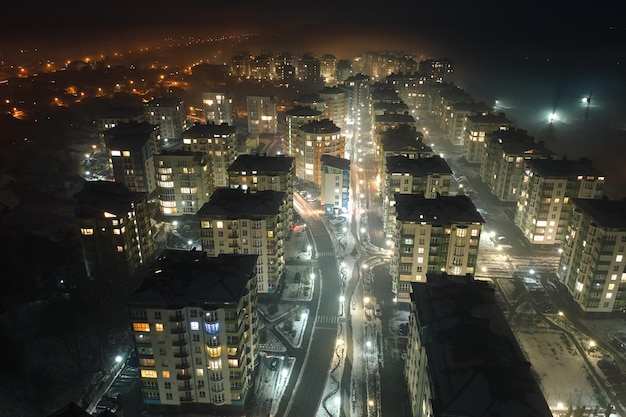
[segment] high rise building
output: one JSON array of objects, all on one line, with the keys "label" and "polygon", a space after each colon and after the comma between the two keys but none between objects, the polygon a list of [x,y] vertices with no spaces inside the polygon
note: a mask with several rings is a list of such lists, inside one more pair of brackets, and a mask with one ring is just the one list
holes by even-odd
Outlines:
[{"label": "high rise building", "polygon": [[395,226],[396,213],[395,208],[395,194],[421,194],[428,199],[440,196],[447,196],[449,193],[452,171],[446,161],[438,155],[430,157],[413,159],[403,156],[387,156],[385,175],[382,182],[382,192],[383,222],[386,235],[391,239]]},{"label": "high rise building", "polygon": [[213,190],[212,180],[211,176],[212,172],[209,157],[206,153],[180,150],[164,151],[154,156],[157,187],[157,198],[159,202],[159,212],[165,216],[178,216],[188,214],[193,215],[209,198]]},{"label": "high rise building", "polygon": [[144,112],[146,121],[151,124],[159,126],[159,132],[161,136],[162,147],[175,147],[179,145],[182,138],[182,133],[185,129],[185,125],[186,115],[183,100],[170,97],[159,97],[144,103]]},{"label": "high rise building", "polygon": [[566,233],[570,215],[569,203],[572,198],[602,199],[605,182],[605,175],[593,166],[590,160],[584,159],[577,160],[557,159],[548,159],[533,159],[525,161],[526,167],[521,189],[517,203],[514,222],[531,245],[551,245],[563,243]]},{"label": "high rise building", "polygon": [[127,306],[132,324],[132,334],[139,362],[143,401],[148,410],[161,413],[201,413],[242,412],[250,389],[259,351],[256,275],[256,255],[242,255],[224,254],[213,258],[200,251],[165,250],[155,261],[139,286],[127,299]]},{"label": "high rise building", "polygon": [[412,417],[441,417],[455,415],[489,415],[539,417],[552,417],[552,412],[533,373],[532,368],[518,342],[497,302],[494,288],[488,282],[475,280],[471,274],[459,276],[442,273],[428,273],[425,282],[412,283],[407,353],[404,374],[407,385]]},{"label": "high rise building", "polygon": [[348,125],[347,125],[349,106],[349,101],[345,90],[336,86],[331,87],[326,87],[318,92],[319,96],[323,99],[325,104],[324,111],[324,118],[327,118],[333,121],[343,132],[347,132]]},{"label": "high rise building", "polygon": [[453,60],[445,58],[439,59],[429,59],[418,62],[418,72],[426,76],[430,83],[437,83],[454,82],[454,74],[455,66]]},{"label": "high rise building", "polygon": [[274,134],[278,132],[277,105],[275,97],[271,96],[246,96],[247,109],[248,131],[249,136],[258,138],[263,133],[267,133]]},{"label": "high rise building", "polygon": [[73,196],[76,202],[75,213],[79,223],[83,255],[88,278],[92,280],[98,280],[103,283],[114,283],[125,287],[154,257],[154,248],[147,197],[146,193],[131,192],[123,183],[104,181],[84,182],[83,189]]},{"label": "high rise building", "polygon": [[350,178],[350,160],[327,154],[325,154],[320,157],[322,174],[320,189],[320,201],[326,215],[345,214],[349,212]]},{"label": "high rise building", "polygon": [[253,193],[239,189],[219,187],[198,212],[197,216],[200,222],[202,247],[209,257],[227,253],[240,254],[258,254],[256,266],[258,293],[274,293],[284,269],[284,242],[287,217],[287,199],[294,196],[287,196],[285,192],[267,190]]},{"label": "high rise building", "polygon": [[131,192],[147,192],[150,198],[156,190],[153,155],[160,149],[160,127],[146,122],[139,123],[131,122],[118,125],[105,131],[105,141],[111,163],[115,181],[125,184]]},{"label": "high rise building", "polygon": [[470,199],[466,195],[446,196],[438,196],[432,199],[427,199],[421,194],[395,194],[396,225],[393,236],[394,240],[393,246],[394,254],[390,266],[393,290],[399,302],[410,302],[411,282],[425,282],[427,272],[445,272],[452,275],[474,274],[477,263],[478,251],[482,227],[485,222]]},{"label": "high rise building", "polygon": [[296,176],[306,181],[308,181],[320,186],[322,173],[321,166],[321,156],[327,154],[343,158],[345,150],[345,138],[342,134],[341,129],[328,119],[324,119],[319,121],[312,121],[306,124],[300,126],[295,149]]},{"label": "high rise building", "polygon": [[283,150],[286,155],[293,157],[295,156],[295,149],[298,142],[297,136],[301,126],[311,121],[318,121],[322,119],[323,112],[310,107],[296,106],[295,107],[285,112],[285,130],[283,140]]},{"label": "high rise building", "polygon": [[220,124],[196,124],[183,133],[183,150],[188,151],[206,153],[209,157],[212,169],[213,187],[222,187],[228,185],[228,178],[226,170],[236,158],[237,154],[237,142],[236,127],[224,123]]},{"label": "high rise building", "polygon": [[416,127],[409,124],[401,124],[396,127],[381,132],[380,139],[380,146],[376,148],[378,164],[378,174],[382,179],[385,175],[387,158],[391,156],[404,156],[410,159],[425,158],[431,157],[435,154],[432,148],[423,142],[423,136],[422,132],[417,130]]},{"label": "high rise building", "polygon": [[622,200],[571,198],[571,213],[557,273],[558,278],[567,288],[573,299],[584,313],[608,316],[613,313],[622,312],[626,307],[626,255],[624,249],[626,245],[626,201]]},{"label": "high rise building", "polygon": [[268,190],[285,192],[287,202],[286,212],[287,216],[286,220],[286,224],[291,224],[293,219],[293,200],[295,169],[295,158],[287,156],[273,156],[244,154],[238,156],[236,160],[228,167],[229,188],[239,188],[253,193]]},{"label": "high rise building", "polygon": [[498,114],[476,115],[470,115],[466,117],[464,147],[464,155],[468,162],[473,163],[481,163],[485,156],[485,150],[486,146],[485,141],[486,135],[492,132],[508,130],[514,126],[513,122],[506,118],[503,112]]},{"label": "high rise building", "polygon": [[214,91],[210,92],[202,92],[202,101],[206,122],[210,124],[215,124],[219,125],[223,123],[230,125],[234,125],[234,120],[233,99],[230,94],[223,92],[217,92]]}]

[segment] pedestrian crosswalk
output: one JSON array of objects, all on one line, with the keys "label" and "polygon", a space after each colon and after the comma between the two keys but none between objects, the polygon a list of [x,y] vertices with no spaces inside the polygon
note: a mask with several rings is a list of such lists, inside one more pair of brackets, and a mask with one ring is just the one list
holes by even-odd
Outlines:
[{"label": "pedestrian crosswalk", "polygon": [[315,322],[317,323],[324,324],[322,323],[337,324],[338,322],[338,318],[337,316],[323,315],[318,315]]}]

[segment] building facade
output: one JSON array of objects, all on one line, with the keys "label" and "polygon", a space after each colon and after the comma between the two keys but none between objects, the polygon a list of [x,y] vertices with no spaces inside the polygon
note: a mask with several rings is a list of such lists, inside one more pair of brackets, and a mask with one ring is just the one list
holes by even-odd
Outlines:
[{"label": "building facade", "polygon": [[454,275],[474,274],[476,270],[481,230],[485,222],[470,199],[466,195],[445,196],[429,199],[420,194],[396,194],[394,198],[396,202],[396,225],[393,237],[393,256],[390,265],[390,271],[392,278],[392,289],[398,302],[409,302],[412,282],[425,282],[427,272],[444,272]]},{"label": "building facade", "polygon": [[319,121],[312,121],[301,126],[297,135],[297,141],[295,152],[296,176],[306,181],[314,183],[319,187],[321,184],[322,171],[321,166],[321,156],[326,154],[343,158],[345,151],[345,138],[342,134],[341,129],[328,119],[324,119]]},{"label": "building facade", "polygon": [[349,212],[350,180],[350,160],[331,155],[325,154],[321,156],[321,166],[322,174],[320,190],[320,201],[325,213],[329,215],[338,214],[345,214]]},{"label": "building facade", "polygon": [[484,115],[471,115],[466,117],[464,148],[464,155],[468,162],[473,163],[481,163],[485,156],[485,151],[486,145],[485,143],[486,135],[492,132],[507,130],[513,126],[513,122],[506,118],[504,114],[501,113],[496,115],[492,114]]},{"label": "building facade", "polygon": [[557,272],[558,278],[568,289],[573,299],[584,313],[607,315],[622,312],[626,307],[626,224],[626,202],[622,200],[594,199],[584,199],[572,198],[571,203],[571,214]]},{"label": "building facade", "polygon": [[258,137],[263,133],[274,134],[278,132],[277,105],[275,97],[271,96],[246,96],[247,109],[248,133],[250,137]]},{"label": "building facade", "polygon": [[182,138],[182,133],[185,129],[186,114],[183,100],[167,97],[161,97],[150,100],[144,104],[144,113],[147,122],[154,125],[158,125],[163,147],[175,146],[179,145]]},{"label": "building facade", "polygon": [[173,151],[163,151],[154,156],[157,187],[157,198],[159,202],[159,210],[162,215],[169,216],[192,215],[196,213],[209,198],[213,190],[211,174],[212,172],[207,153],[179,150]]},{"label": "building facade", "polygon": [[122,183],[104,181],[84,182],[83,189],[73,196],[76,202],[75,213],[79,223],[81,244],[87,276],[91,280],[109,284],[113,283],[125,288],[145,266],[154,259],[154,247],[147,196],[145,193],[132,192]]},{"label": "building facade", "polygon": [[252,193],[239,189],[220,187],[214,192],[210,199],[199,211],[197,215],[200,222],[202,247],[209,257],[227,253],[238,254],[258,254],[256,268],[258,293],[274,293],[284,269],[284,244],[287,213],[287,195],[283,192],[269,190]]},{"label": "building facade", "polygon": [[164,413],[214,413],[225,410],[242,412],[252,383],[252,377],[258,358],[259,350],[256,278],[255,273],[256,255],[222,255],[212,258],[200,251],[186,251],[166,250],[155,261],[139,286],[127,299],[127,306],[132,324],[132,335],[138,357],[143,401],[149,411]]},{"label": "building facade", "polygon": [[569,203],[571,198],[578,198],[597,199],[602,198],[605,181],[605,175],[593,166],[590,160],[582,159],[578,160],[556,159],[537,159],[527,160],[522,187],[517,203],[514,222],[531,245],[549,245],[562,244],[566,233],[570,215]]},{"label": "building facade", "polygon": [[233,98],[227,92],[202,92],[202,102],[206,123],[211,124],[211,123],[219,125],[223,123],[230,125],[234,125],[234,115]]},{"label": "building facade", "polygon": [[208,154],[212,171],[213,187],[223,187],[228,185],[227,167],[236,159],[237,153],[237,142],[236,127],[224,123],[220,124],[196,124],[183,133],[183,151],[200,152]]}]

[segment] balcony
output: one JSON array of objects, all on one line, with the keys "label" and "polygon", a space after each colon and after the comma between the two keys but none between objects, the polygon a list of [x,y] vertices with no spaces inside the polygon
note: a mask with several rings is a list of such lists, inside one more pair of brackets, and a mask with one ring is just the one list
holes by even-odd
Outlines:
[{"label": "balcony", "polygon": [[187,395],[189,396],[180,397],[180,402],[193,402],[194,400],[194,399],[191,395]]},{"label": "balcony", "polygon": [[178,388],[179,391],[182,392],[188,392],[193,390],[193,387],[184,385],[179,385]]},{"label": "balcony", "polygon": [[189,356],[189,353],[187,351],[183,350],[182,351],[176,352],[173,355],[174,357],[179,358],[184,358]]},{"label": "balcony", "polygon": [[176,364],[175,365],[175,369],[188,369],[190,368],[190,364],[186,363],[178,363]]},{"label": "balcony", "polygon": [[177,315],[170,316],[169,319],[170,322],[175,322],[179,323],[185,321],[185,317],[181,314],[175,314]]},{"label": "balcony", "polygon": [[186,380],[190,380],[192,378],[191,374],[186,373],[184,374],[180,374],[180,373],[176,375],[176,379],[178,380],[182,380],[182,381]]},{"label": "balcony", "polygon": [[186,332],[186,328],[182,326],[178,326],[171,329],[171,334],[183,334]]},{"label": "balcony", "polygon": [[181,339],[172,341],[172,346],[183,347],[181,346],[186,346],[188,343],[188,341],[185,338]]}]

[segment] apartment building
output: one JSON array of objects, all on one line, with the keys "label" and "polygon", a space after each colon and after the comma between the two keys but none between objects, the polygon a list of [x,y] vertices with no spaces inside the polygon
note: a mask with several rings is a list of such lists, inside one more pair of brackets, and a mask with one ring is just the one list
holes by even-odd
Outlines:
[{"label": "apartment building", "polygon": [[322,100],[323,99],[325,104],[324,111],[324,118],[327,118],[331,120],[344,132],[346,132],[348,127],[347,120],[348,120],[349,102],[346,91],[338,86],[328,86],[321,89],[318,93]]},{"label": "apartment building", "polygon": [[139,362],[141,387],[144,405],[150,412],[167,414],[206,413],[241,413],[252,384],[252,376],[258,360],[259,350],[256,275],[256,255],[241,255],[227,254],[211,257],[200,251],[165,250],[151,266],[137,289],[129,295],[126,302],[131,322],[133,339]]},{"label": "apartment building", "polygon": [[425,282],[427,272],[446,272],[453,275],[475,274],[481,231],[485,222],[470,199],[466,195],[448,196],[440,196],[430,199],[421,194],[395,194],[396,221],[393,236],[393,256],[390,265],[390,271],[392,278],[392,288],[398,302],[410,302],[411,282]]},{"label": "apartment building", "polygon": [[497,302],[494,287],[485,281],[475,280],[471,274],[459,276],[433,272],[427,274],[426,282],[412,283],[408,339],[404,375],[407,385],[412,417],[441,417],[455,415],[487,415],[539,417],[552,417],[552,413],[529,363]]},{"label": "apartment building", "polygon": [[560,244],[564,241],[571,211],[568,206],[571,198],[598,199],[602,198],[605,181],[605,176],[600,170],[596,169],[588,159],[571,160],[570,159],[533,159],[525,161],[526,167],[522,187],[517,203],[514,221],[517,226],[531,245],[551,245]]},{"label": "apartment building", "polygon": [[207,203],[198,211],[197,216],[200,222],[202,249],[211,257],[226,253],[241,254],[258,254],[256,266],[257,286],[259,293],[274,293],[284,269],[284,244],[287,215],[287,199],[292,197],[283,192],[267,190],[254,193],[240,189],[220,187],[213,194]]},{"label": "apartment building", "polygon": [[223,123],[230,125],[234,125],[234,111],[233,98],[229,93],[222,91],[210,91],[202,93],[202,102],[206,123],[220,125]]},{"label": "apartment building", "polygon": [[414,116],[407,112],[403,113],[390,113],[386,112],[375,116],[373,118],[374,143],[376,147],[380,146],[381,139],[385,132],[389,130],[398,128],[402,125],[407,125],[414,129],[417,129],[417,122]]},{"label": "apartment building", "polygon": [[626,308],[626,241],[626,202],[622,200],[572,198],[570,201],[571,213],[557,273],[558,278],[568,289],[571,296],[583,312],[597,317],[620,313]]},{"label": "apartment building", "polygon": [[105,284],[115,284],[125,288],[145,266],[154,259],[154,249],[147,196],[146,193],[131,192],[123,183],[105,181],[85,182],[81,191],[75,194],[75,214],[79,224],[81,246],[88,279]]},{"label": "apartment building", "polygon": [[409,158],[405,156],[388,156],[386,162],[386,171],[382,183],[382,200],[384,229],[388,238],[392,237],[395,226],[396,213],[395,208],[395,194],[421,194],[428,199],[449,195],[452,171],[446,161],[437,155],[429,158]]},{"label": "apartment building", "polygon": [[454,77],[455,65],[453,60],[445,58],[438,59],[428,59],[420,61],[418,65],[418,72],[426,76],[430,83],[448,83],[454,81]]},{"label": "apartment building", "polygon": [[298,135],[301,126],[312,121],[320,121],[323,117],[323,112],[308,106],[299,106],[297,105],[291,109],[290,109],[285,112],[285,120],[283,138],[283,150],[284,154],[293,157],[296,155],[296,151],[298,140]]},{"label": "apartment building", "polygon": [[267,133],[274,134],[278,132],[277,105],[276,98],[272,96],[246,96],[247,109],[248,131],[249,136],[257,138],[263,133]]},{"label": "apartment building", "polygon": [[238,156],[234,162],[228,168],[229,188],[237,188],[254,193],[268,190],[286,192],[286,224],[291,224],[293,219],[293,197],[294,187],[293,183],[295,175],[295,158],[287,156],[271,156],[261,155],[243,154]]},{"label": "apartment building", "polygon": [[381,133],[379,146],[376,149],[378,165],[378,174],[383,179],[387,169],[386,164],[387,158],[391,156],[405,156],[410,159],[427,158],[434,155],[432,148],[423,143],[423,133],[415,128],[417,127],[407,124],[403,124],[385,131]]},{"label": "apartment building", "polygon": [[426,110],[428,107],[428,86],[429,84],[426,75],[414,72],[410,73],[395,73],[386,77],[386,82],[391,85],[398,93],[402,99],[407,105],[411,111],[416,110],[414,111]]},{"label": "apartment building", "polygon": [[545,159],[554,157],[555,153],[546,148],[544,142],[537,143],[534,138],[528,135],[527,131],[519,129],[512,128],[507,130],[488,133],[485,137],[485,155],[481,165],[481,179],[489,186],[492,193],[502,201],[517,201],[521,190],[526,166],[525,161],[533,159]]},{"label": "apartment building", "polygon": [[320,187],[322,174],[321,163],[321,156],[325,154],[331,155],[343,158],[345,154],[345,138],[338,126],[328,119],[323,119],[319,121],[312,121],[306,124],[300,126],[298,134],[296,136],[297,140],[295,152],[296,176],[306,181],[310,181]]},{"label": "apartment building", "polygon": [[147,122],[154,125],[158,125],[162,143],[162,147],[178,146],[182,138],[182,133],[185,129],[186,113],[183,100],[171,97],[158,97],[144,103],[144,114]]},{"label": "apartment building", "polygon": [[346,214],[349,210],[350,180],[350,160],[327,154],[323,154],[320,159],[322,173],[320,189],[320,202],[326,215]]},{"label": "apartment building", "polygon": [[157,199],[159,203],[159,212],[165,216],[193,215],[209,198],[213,190],[212,172],[209,157],[206,153],[180,150],[163,151],[154,156],[157,187]]},{"label": "apartment building", "polygon": [[466,127],[466,123],[468,116],[477,115],[486,115],[490,113],[491,109],[489,106],[482,102],[468,102],[462,101],[449,104],[446,108],[450,111],[446,113],[446,118],[443,124],[445,125],[448,138],[451,143],[457,145],[463,145],[464,143]]},{"label": "apartment building", "polygon": [[139,123],[131,122],[129,123],[122,123],[105,131],[104,136],[106,146],[111,163],[111,167],[116,182],[120,182],[126,185],[130,191],[147,193],[151,197],[156,190],[156,186],[153,155],[160,149],[160,131],[159,126],[143,122]]},{"label": "apartment building", "polygon": [[190,128],[183,132],[183,151],[200,152],[208,154],[213,172],[212,171],[213,187],[223,187],[228,185],[227,167],[236,159],[237,153],[237,142],[236,127],[223,123],[221,124],[196,124]]},{"label": "apartment building", "polygon": [[471,163],[481,163],[484,158],[486,145],[485,144],[486,135],[492,132],[508,130],[514,126],[513,122],[506,118],[503,112],[498,114],[476,115],[470,115],[466,117],[464,146],[464,157]]}]

